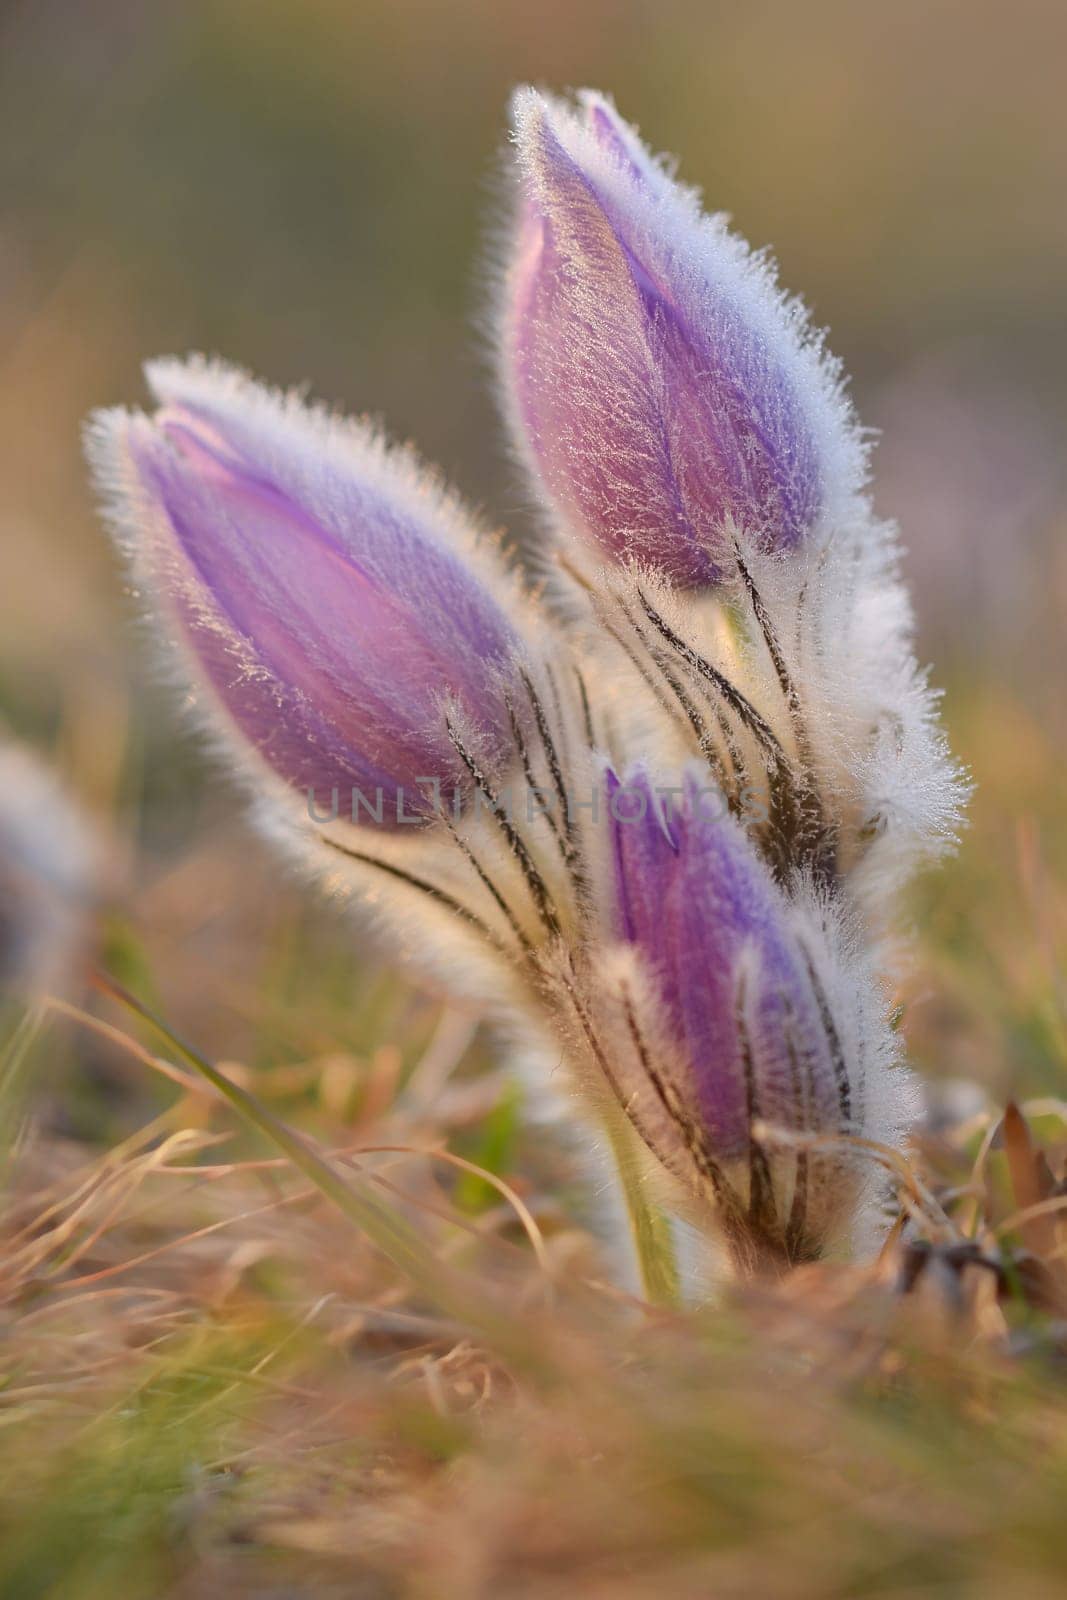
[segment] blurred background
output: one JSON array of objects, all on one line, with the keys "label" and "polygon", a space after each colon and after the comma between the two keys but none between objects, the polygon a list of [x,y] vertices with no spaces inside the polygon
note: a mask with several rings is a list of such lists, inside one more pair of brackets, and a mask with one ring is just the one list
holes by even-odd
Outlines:
[{"label": "blurred background", "polygon": [[[113,557],[94,517],[79,445],[81,419],[96,405],[143,402],[140,361],[159,352],[212,351],[411,436],[493,519],[525,531],[524,498],[506,463],[481,352],[479,279],[508,93],[515,82],[601,87],[754,244],[774,247],[786,286],[804,295],[846,365],[863,420],[884,434],[876,454],[878,508],[902,522],[924,656],[945,691],[950,738],[980,786],[960,859],[919,886],[915,907],[923,955],[907,986],[910,1049],[926,1072],[978,1078],[999,1092],[1055,1089],[1064,1067],[1063,987],[1057,966],[1066,866],[1063,619],[1067,602],[1063,430],[1067,399],[1067,99],[1063,89],[1067,11],[1057,0],[899,0],[892,6],[792,0],[544,0],[532,7],[487,0],[26,0],[0,8],[0,716],[56,763],[110,835],[121,879],[111,959],[209,1050],[275,1068],[340,1048],[375,1052],[385,1039],[421,1039],[436,1017],[436,997],[396,984],[322,908],[309,906],[243,824],[235,796],[201,757],[138,650]],[[125,1069],[84,1055],[51,1113],[71,1133],[102,1136],[124,1120]]]}]

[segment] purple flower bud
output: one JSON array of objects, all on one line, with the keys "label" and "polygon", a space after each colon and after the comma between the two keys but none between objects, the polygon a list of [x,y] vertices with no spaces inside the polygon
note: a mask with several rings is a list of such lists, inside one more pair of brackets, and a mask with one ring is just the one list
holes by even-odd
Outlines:
[{"label": "purple flower bud", "polygon": [[499,338],[504,398],[513,429],[540,491],[558,517],[616,559],[639,558],[686,587],[714,584],[730,569],[729,523],[770,551],[787,551],[842,514],[863,483],[864,455],[832,366],[808,332],[803,313],[778,292],[771,268],[728,231],[722,219],[703,217],[694,197],[672,180],[603,97],[584,92],[578,111],[525,89],[513,101],[521,197],[500,307]]},{"label": "purple flower bud", "polygon": [[120,536],[131,552],[135,575],[159,605],[165,629],[176,632],[238,732],[282,779],[324,803],[335,787],[344,813],[356,789],[373,809],[379,789],[384,824],[430,809],[430,778],[447,792],[465,777],[446,724],[453,717],[478,759],[492,767],[512,747],[507,696],[518,680],[518,639],[504,611],[476,572],[475,537],[459,505],[402,452],[389,451],[368,429],[312,411],[220,366],[163,361],[147,369],[160,408],[152,418],[112,411],[97,418],[89,441],[99,481],[114,500]]},{"label": "purple flower bud", "polygon": [[615,872],[613,911],[615,935],[637,949],[650,979],[655,1005],[683,1079],[673,1087],[700,1127],[715,1160],[725,1165],[749,1152],[753,1120],[796,1132],[846,1130],[851,1118],[850,1093],[810,956],[802,945],[785,898],[726,807],[722,796],[695,770],[687,771],[683,789],[658,793],[640,767],[622,783],[612,772],[607,777]]}]

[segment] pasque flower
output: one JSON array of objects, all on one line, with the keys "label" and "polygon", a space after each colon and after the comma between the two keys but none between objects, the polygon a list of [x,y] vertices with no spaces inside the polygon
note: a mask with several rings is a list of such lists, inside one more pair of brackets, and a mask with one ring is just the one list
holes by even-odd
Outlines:
[{"label": "pasque flower", "polygon": [[609,557],[641,559],[685,587],[713,585],[730,571],[731,531],[738,527],[768,550],[787,551],[834,524],[863,483],[863,451],[839,389],[836,371],[808,330],[801,310],[778,292],[770,268],[668,176],[603,97],[586,92],[573,111],[566,103],[523,89],[513,101],[518,193],[514,229],[499,298],[497,328],[502,392],[519,449],[561,530],[584,536]]},{"label": "pasque flower", "polygon": [[639,1129],[684,1177],[710,1185],[728,1228],[751,1248],[794,1259],[815,1254],[849,1216],[857,1185],[856,1155],[839,1136],[870,1132],[867,1088],[856,1026],[871,1028],[871,1018],[858,1019],[854,998],[837,982],[827,927],[810,905],[792,900],[779,886],[704,771],[692,765],[676,786],[657,786],[640,765],[620,778],[609,769],[605,777],[613,868],[603,890],[606,931],[633,955],[635,979],[617,978],[613,987],[627,1009],[615,1055]]},{"label": "pasque flower", "polygon": [[[912,1116],[911,1091],[878,982],[881,940],[912,862],[950,841],[963,789],[939,734],[935,699],[917,665],[892,532],[874,518],[864,491],[866,454],[832,362],[767,265],[683,190],[603,97],[585,92],[573,106],[524,89],[515,97],[516,208],[496,310],[502,398],[556,539],[597,558],[563,561],[540,599],[508,578],[454,497],[365,427],[326,416],[217,364],[165,362],[148,367],[155,414],[103,413],[90,428],[91,455],[134,575],[179,670],[258,786],[260,819],[332,891],[359,896],[405,954],[496,1011],[549,1067],[563,1058],[587,1105],[607,1119],[651,1293],[666,1276],[651,1259],[666,1233],[644,1207],[662,1204],[720,1228],[737,1263],[783,1266],[864,1235],[876,1145],[892,1167]],[[383,829],[373,841],[278,809],[278,780],[313,794],[329,825],[331,793],[356,791]],[[458,796],[438,826],[402,827],[428,817],[449,784]]]},{"label": "pasque flower", "polygon": [[819,1011],[810,962],[790,925],[785,898],[704,773],[688,771],[678,805],[665,804],[641,769],[627,775],[626,785],[609,773],[615,876],[616,933],[639,951],[651,970],[665,1017],[689,1066],[692,1096],[712,1146],[727,1158],[747,1151],[752,1112],[782,1125],[847,1126],[852,1110],[848,1081],[837,1081],[832,1051]]},{"label": "pasque flower", "polygon": [[147,369],[159,408],[151,418],[115,410],[96,417],[90,433],[93,461],[135,572],[232,728],[287,783],[314,796],[319,805],[337,789],[346,811],[356,790],[358,815],[400,825],[431,806],[436,791],[468,777],[454,742],[460,736],[491,769],[511,740],[508,698],[517,683],[519,644],[514,628],[477,567],[476,534],[460,506],[403,452],[391,451],[366,427],[323,416],[218,364],[158,362]]}]

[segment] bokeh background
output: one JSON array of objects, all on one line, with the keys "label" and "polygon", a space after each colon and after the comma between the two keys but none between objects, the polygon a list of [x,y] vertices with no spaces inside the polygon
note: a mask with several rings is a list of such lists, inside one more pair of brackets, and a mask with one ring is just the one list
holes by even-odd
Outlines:
[{"label": "bokeh background", "polygon": [[[848,368],[863,420],[884,433],[876,455],[878,507],[902,522],[924,656],[944,689],[950,737],[979,787],[960,859],[919,887],[920,966],[906,983],[911,1052],[927,1073],[978,1078],[999,1093],[1056,1089],[1064,1065],[1063,987],[1056,960],[1064,923],[1064,618],[1067,600],[1063,434],[1067,397],[1067,95],[1067,10],[1056,0],[898,0],[890,6],[831,0],[566,0],[287,0],[26,0],[0,5],[0,714],[58,765],[109,837],[116,884],[111,958],[209,1050],[276,1069],[344,1047],[372,1053],[423,1035],[437,1000],[389,979],[358,939],[304,900],[241,822],[235,797],[190,742],[136,647],[114,559],[93,515],[78,434],[91,407],[144,400],[139,365],[147,355],[196,349],[220,354],[410,435],[492,518],[528,532],[524,495],[507,468],[480,347],[480,275],[508,91],[517,81],[602,87],[755,244],[774,246],[786,285],[804,295]],[[125,1120],[133,1076],[84,1040],[49,1115],[76,1134],[105,1136]]]}]

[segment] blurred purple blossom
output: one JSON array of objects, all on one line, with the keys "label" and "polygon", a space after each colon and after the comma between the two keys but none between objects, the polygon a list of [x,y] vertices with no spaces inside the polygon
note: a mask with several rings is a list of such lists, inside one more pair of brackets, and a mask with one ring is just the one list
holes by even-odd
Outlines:
[{"label": "blurred purple blossom", "polygon": [[87,939],[87,923],[104,869],[104,851],[88,819],[29,749],[7,739],[0,739],[0,1011],[12,992],[27,998],[74,981]]}]

